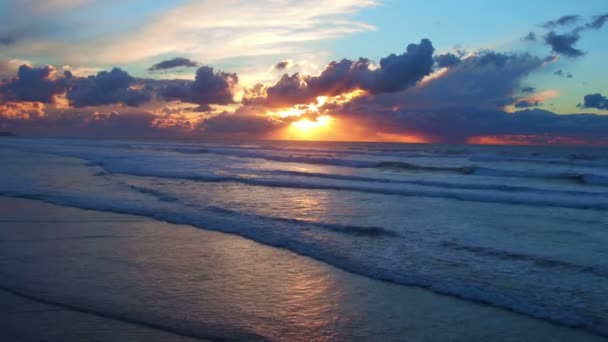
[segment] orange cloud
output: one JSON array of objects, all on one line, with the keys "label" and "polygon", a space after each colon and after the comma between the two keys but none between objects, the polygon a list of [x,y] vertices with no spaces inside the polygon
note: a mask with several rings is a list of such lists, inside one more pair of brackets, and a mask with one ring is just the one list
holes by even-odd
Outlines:
[{"label": "orange cloud", "polygon": [[490,145],[574,145],[597,146],[605,146],[608,141],[606,140],[593,140],[570,137],[547,135],[528,135],[508,134],[506,135],[502,135],[480,136],[472,137],[467,140],[467,143],[471,144]]},{"label": "orange cloud", "polygon": [[524,98],[524,100],[526,100],[532,102],[542,102],[555,98],[559,97],[560,95],[559,91],[555,90],[547,90],[535,93],[534,93]]},{"label": "orange cloud", "polygon": [[11,120],[28,120],[32,119],[41,118],[45,116],[45,104],[38,102],[8,102],[6,103],[0,104],[0,118],[3,118]]}]

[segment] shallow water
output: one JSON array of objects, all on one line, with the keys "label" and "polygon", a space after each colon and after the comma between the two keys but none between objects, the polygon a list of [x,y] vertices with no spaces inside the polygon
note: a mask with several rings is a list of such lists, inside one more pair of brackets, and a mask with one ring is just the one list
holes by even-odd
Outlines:
[{"label": "shallow water", "polygon": [[600,337],[575,329],[561,327],[500,309],[471,303],[451,296],[440,296],[423,289],[384,282],[346,272],[287,250],[266,246],[244,238],[183,225],[176,225],[140,217],[58,206],[30,200],[0,197],[0,269],[0,341],[163,341],[200,340],[343,341],[539,341],[551,337],[551,341],[603,341]]},{"label": "shallow water", "polygon": [[0,194],[38,199],[70,206],[142,215],[236,234],[311,257],[367,277],[429,288],[441,293],[490,304],[565,325],[576,326],[608,336],[608,214],[608,151],[599,149],[563,149],[557,148],[372,144],[269,142],[228,143],[1,139],[0,156],[4,166],[0,169]]}]

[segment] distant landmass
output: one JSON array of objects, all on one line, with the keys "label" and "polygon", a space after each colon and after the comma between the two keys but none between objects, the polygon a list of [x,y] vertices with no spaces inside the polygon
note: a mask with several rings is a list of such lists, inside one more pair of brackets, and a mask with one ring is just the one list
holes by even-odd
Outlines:
[{"label": "distant landmass", "polygon": [[0,137],[13,137],[16,135],[10,132],[4,132],[0,131]]}]

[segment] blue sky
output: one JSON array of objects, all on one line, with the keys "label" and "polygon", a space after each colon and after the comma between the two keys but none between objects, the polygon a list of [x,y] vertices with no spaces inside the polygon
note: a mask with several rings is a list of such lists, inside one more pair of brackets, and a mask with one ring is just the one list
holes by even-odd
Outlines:
[{"label": "blue sky", "polygon": [[[170,1],[152,0],[26,0],[18,1],[0,0],[0,77],[6,83],[16,76],[18,67],[24,64],[34,68],[53,66],[53,74],[62,79],[64,69],[81,78],[117,67],[137,81],[122,93],[147,85],[149,89],[167,86],[163,82],[174,79],[194,80],[197,68],[178,67],[149,72],[151,66],[164,60],[184,58],[199,66],[208,66],[238,75],[238,82],[226,81],[234,100],[231,104],[205,103],[206,114],[197,118],[198,122],[224,112],[253,113],[254,109],[242,102],[259,82],[269,89],[279,85],[282,74],[300,73],[300,82],[306,83],[326,70],[328,63],[346,58],[353,61],[360,57],[368,58],[370,70],[376,69],[382,57],[402,54],[409,45],[428,37],[434,49],[434,56],[449,53],[458,55],[460,59],[479,58],[490,52],[514,57],[529,54],[538,58],[538,66],[520,69],[514,63],[509,71],[517,74],[494,76],[510,85],[499,94],[483,94],[487,96],[504,97],[496,109],[511,112],[522,109],[543,109],[559,114],[587,113],[608,114],[602,100],[608,91],[605,73],[608,50],[604,22],[592,29],[583,27],[608,12],[606,0],[568,1],[492,1],[470,0],[457,2],[445,0],[407,1],[385,0],[342,0],[338,1],[302,0],[227,1],[193,0]],[[142,96],[150,100],[136,103],[141,110],[157,114],[166,106],[188,107],[184,97],[170,99],[151,93]],[[403,84],[389,92],[406,92],[392,99],[364,88],[375,100],[390,101],[393,107],[406,108],[408,93],[418,91],[403,78]],[[63,82],[64,94],[58,92],[51,102],[41,102],[47,112],[72,109],[71,89],[74,85]],[[96,105],[103,104],[103,108],[90,108],[89,112],[104,111],[133,112],[133,103],[126,104],[121,96],[118,101],[93,101]],[[558,36],[561,49],[572,48],[585,54],[568,56],[568,50],[559,51],[545,38],[552,31]],[[17,85],[5,85],[4,105],[18,98]],[[570,23],[547,28],[542,24],[569,15],[579,16]],[[457,69],[439,76],[439,65],[434,65],[425,75],[446,79]],[[463,80],[474,80],[477,91],[482,91],[487,80],[472,76]],[[468,101],[467,106],[488,108],[489,99],[480,99],[478,106]],[[595,101],[585,102],[585,95],[602,94]],[[522,40],[530,31],[536,34],[536,41]],[[279,70],[272,66],[286,60],[288,68]],[[521,90],[528,87],[535,88],[531,95],[522,94]],[[577,39],[564,45],[564,40],[575,34]],[[421,76],[415,79],[418,87],[425,86]],[[455,106],[453,101],[443,103],[442,107]],[[87,111],[78,107],[79,116]]]}]

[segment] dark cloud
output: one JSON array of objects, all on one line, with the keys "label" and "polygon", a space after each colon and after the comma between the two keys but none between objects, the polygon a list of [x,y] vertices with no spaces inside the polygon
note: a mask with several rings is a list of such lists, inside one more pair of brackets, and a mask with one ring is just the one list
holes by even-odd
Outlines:
[{"label": "dark cloud", "polygon": [[523,41],[536,41],[537,39],[536,34],[533,32],[531,32],[522,38]]},{"label": "dark cloud", "polygon": [[203,130],[205,136],[220,136],[245,135],[250,138],[252,137],[261,138],[280,127],[285,125],[279,121],[275,121],[266,116],[254,115],[243,115],[227,113],[223,113],[212,118],[202,121],[198,127],[202,132]]},{"label": "dark cloud", "polygon": [[518,100],[514,105],[515,108],[527,108],[537,106],[539,105],[539,102],[537,101],[523,100]]},{"label": "dark cloud", "polygon": [[65,84],[62,79],[56,77],[56,69],[49,65],[42,67],[31,67],[27,65],[21,65],[17,71],[17,75],[4,84],[0,86],[0,100],[9,101],[24,101],[48,103],[54,102],[54,96],[65,92]]},{"label": "dark cloud", "polygon": [[279,70],[284,70],[288,68],[290,66],[291,62],[289,61],[282,61],[275,64],[274,69]]},{"label": "dark cloud", "polygon": [[234,103],[234,88],[238,82],[238,77],[236,73],[228,73],[220,71],[214,72],[213,67],[203,66],[197,70],[196,76],[194,81],[188,81],[174,80],[164,81],[159,91],[159,96],[163,99],[170,101],[175,100],[196,104],[203,106],[212,104],[223,105]]},{"label": "dark cloud", "polygon": [[485,51],[464,59],[457,65],[448,69],[444,74],[421,85],[410,88],[400,93],[375,96],[361,99],[352,104],[364,104],[367,110],[374,110],[373,107],[388,108],[433,108],[438,106],[461,107],[500,108],[515,102],[514,98],[521,87],[520,83],[524,77],[540,67],[543,63],[542,59],[526,54],[508,54]]},{"label": "dark cloud", "polygon": [[571,78],[574,76],[570,73],[567,73],[565,72],[561,69],[558,70],[553,73],[553,74],[559,77],[566,78]]},{"label": "dark cloud", "polygon": [[154,65],[147,70],[152,71],[158,71],[182,67],[197,67],[198,63],[186,58],[182,57],[176,57],[171,59],[160,62]]},{"label": "dark cloud", "polygon": [[434,63],[433,56],[434,49],[430,40],[424,39],[418,44],[412,44],[408,45],[406,52],[400,55],[392,54],[380,60],[380,69],[375,70],[376,78],[375,84],[368,87],[363,87],[364,90],[368,90],[374,93],[386,93],[400,91],[414,84],[432,71],[432,67]]},{"label": "dark cloud", "polygon": [[526,93],[532,93],[536,91],[536,88],[528,86],[521,88],[521,92]]},{"label": "dark cloud", "polygon": [[565,26],[572,25],[576,23],[580,20],[580,16],[578,15],[566,15],[554,20],[552,20],[547,22],[542,26],[548,29],[553,29],[561,26]]},{"label": "dark cloud", "polygon": [[433,55],[434,49],[429,39],[422,39],[419,44],[410,44],[404,53],[399,55],[393,54],[381,59],[379,67],[374,69],[369,59],[363,58],[356,60],[343,59],[329,63],[319,76],[306,76],[298,74],[289,75],[285,74],[276,84],[266,89],[266,94],[257,93],[258,97],[245,97],[245,104],[257,103],[272,107],[290,106],[296,104],[309,103],[319,96],[336,96],[348,92],[360,89],[373,94],[398,92],[413,85],[432,72],[434,63]]},{"label": "dark cloud", "polygon": [[601,29],[608,20],[608,13],[600,15],[594,16],[592,20],[585,25],[585,28],[590,29],[594,29],[598,30]]},{"label": "dark cloud", "polygon": [[[398,134],[412,134],[428,138],[432,141],[450,143],[464,143],[469,142],[471,138],[485,136],[524,135],[554,137],[565,137],[590,141],[594,139],[605,139],[605,133],[608,129],[608,116],[588,114],[579,114],[563,115],[537,109],[520,111],[512,114],[499,110],[487,110],[476,108],[438,108],[430,110],[405,110],[395,111],[389,110],[372,113],[360,113],[355,116],[367,126],[387,133]],[[352,118],[353,114],[346,115]]]},{"label": "dark cloud", "polygon": [[446,54],[435,56],[435,60],[438,66],[441,67],[451,67],[460,63],[460,59],[459,57],[455,55],[450,53],[446,53]]},{"label": "dark cloud", "polygon": [[[292,75],[284,74],[278,82],[274,86],[268,87],[265,95],[261,94],[260,102],[272,107],[276,107],[289,106],[300,103],[308,103],[314,100],[316,97],[321,95],[321,93],[316,92],[308,86],[307,82],[312,78],[310,77],[301,76],[298,72]],[[245,99],[246,103],[250,99]]]},{"label": "dark cloud", "polygon": [[150,112],[140,110],[136,108],[124,107],[116,111],[102,112],[84,108],[74,108],[67,110],[47,109],[46,115],[34,117],[29,117],[25,120],[17,118],[4,117],[0,115],[0,127],[23,136],[58,137],[74,137],[123,138],[137,137],[142,138],[174,138],[187,136],[191,133],[190,126],[160,126],[157,122],[163,118]]},{"label": "dark cloud", "polygon": [[608,97],[606,97],[599,93],[595,93],[597,94],[589,94],[584,97],[584,102],[582,105],[583,108],[593,108],[603,110],[608,110]]},{"label": "dark cloud", "polygon": [[[544,59],[526,54],[508,54],[486,51],[463,59],[458,65],[449,69],[443,74],[424,83],[395,94],[379,94],[360,97],[332,111],[337,117],[355,121],[373,130],[391,134],[402,134],[422,136],[432,141],[462,143],[467,142],[469,138],[477,136],[515,134],[537,134],[584,135],[586,129],[594,125],[585,123],[582,116],[566,116],[567,120],[550,112],[538,111],[526,111],[515,114],[506,113],[503,108],[510,105],[520,108],[535,107],[541,103],[532,97],[520,99],[515,98],[522,92],[533,92],[534,88],[521,86],[521,81],[529,74],[543,65]],[[605,121],[593,118],[593,122],[608,126],[608,116]],[[577,123],[569,129],[567,122]],[[599,129],[593,128],[589,131],[599,132]]]},{"label": "dark cloud", "polygon": [[564,26],[572,25],[580,20],[580,17],[575,15],[570,15],[564,16],[554,21],[549,21],[543,25],[546,29],[551,29],[544,37],[544,43],[550,46],[554,52],[573,58],[583,56],[585,53],[574,46],[581,38],[580,34],[585,31],[592,30],[598,30],[602,28],[608,20],[608,13],[594,16],[591,20],[584,24],[576,27],[569,32],[561,33],[557,33],[554,29]]},{"label": "dark cloud", "polygon": [[[115,68],[110,71],[101,71],[97,75],[86,77],[76,77],[68,70],[62,75],[56,75],[55,67],[47,66],[38,68],[22,65],[15,76],[0,83],[0,101],[26,101],[48,103],[54,102],[54,97],[65,93],[70,105],[76,108],[117,104],[122,104],[132,107],[136,107],[155,99],[170,101],[177,100],[198,105],[197,111],[209,111],[211,103],[222,105],[234,103],[233,98],[234,88],[238,81],[238,76],[233,73],[219,72],[215,73],[211,67],[199,67],[194,81],[180,80],[170,80],[136,79],[121,69]],[[4,75],[10,67],[10,63],[0,63],[0,76]]]},{"label": "dark cloud", "polygon": [[573,58],[583,56],[584,52],[574,47],[574,45],[580,40],[580,35],[576,32],[572,32],[563,34],[559,34],[554,31],[550,31],[547,35],[544,36],[544,40],[547,45],[551,46],[553,52],[561,54],[565,56]]},{"label": "dark cloud", "polygon": [[0,45],[2,45],[6,46],[11,45],[15,43],[15,39],[13,37],[5,36],[4,37],[0,37]]},{"label": "dark cloud", "polygon": [[103,71],[94,76],[90,76],[86,78],[75,78],[68,72],[66,76],[70,85],[67,95],[68,100],[72,106],[77,107],[96,106],[121,103],[130,106],[138,106],[151,100],[152,96],[151,92],[145,89],[133,89],[132,87],[137,81],[126,72],[118,68],[115,68],[110,71]]}]

